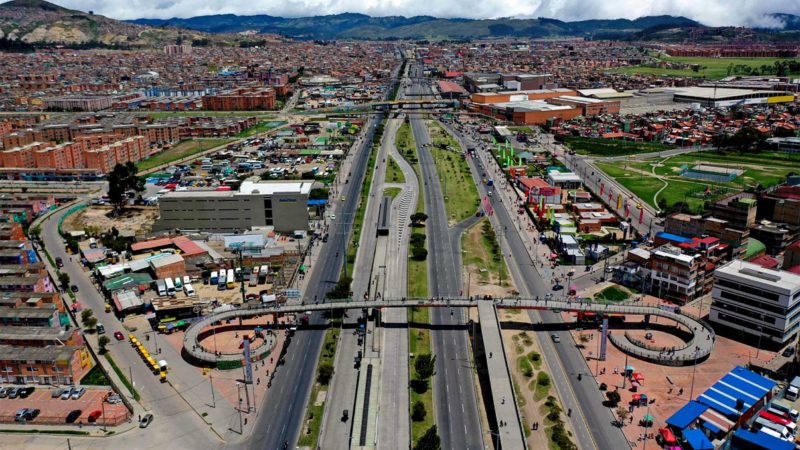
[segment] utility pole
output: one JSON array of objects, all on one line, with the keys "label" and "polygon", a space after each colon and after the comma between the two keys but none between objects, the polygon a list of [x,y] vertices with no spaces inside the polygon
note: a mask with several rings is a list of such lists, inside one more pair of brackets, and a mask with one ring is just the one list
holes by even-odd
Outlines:
[{"label": "utility pole", "polygon": [[213,375],[209,375],[210,385],[211,389],[212,401],[212,407],[214,408],[216,407],[215,400],[215,395],[213,385]]},{"label": "utility pole", "polygon": [[237,408],[239,417],[240,429],[240,435],[243,434],[243,430],[242,409],[242,403],[240,387],[240,383],[236,383],[237,388],[238,400],[238,406]]}]

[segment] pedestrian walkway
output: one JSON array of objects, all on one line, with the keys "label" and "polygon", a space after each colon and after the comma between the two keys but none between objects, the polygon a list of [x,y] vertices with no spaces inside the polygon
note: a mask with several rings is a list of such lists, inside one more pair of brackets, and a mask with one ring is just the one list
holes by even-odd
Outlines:
[{"label": "pedestrian walkway", "polygon": [[495,417],[497,422],[499,443],[497,447],[506,450],[527,449],[521,418],[517,407],[516,398],[511,379],[511,372],[506,355],[496,311],[491,302],[484,301],[478,304],[478,312],[482,338],[485,350],[490,389]]}]

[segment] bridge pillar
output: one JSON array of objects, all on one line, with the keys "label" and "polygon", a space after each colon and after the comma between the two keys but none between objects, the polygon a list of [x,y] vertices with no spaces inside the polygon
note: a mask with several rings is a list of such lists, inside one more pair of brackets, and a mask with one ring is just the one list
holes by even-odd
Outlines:
[{"label": "bridge pillar", "polygon": [[272,315],[272,320],[274,325],[277,325],[278,323],[278,314],[277,312],[273,312]]},{"label": "bridge pillar", "polygon": [[601,361],[605,361],[606,359],[607,342],[608,328],[608,315],[603,315],[601,331],[600,352],[597,358]]}]

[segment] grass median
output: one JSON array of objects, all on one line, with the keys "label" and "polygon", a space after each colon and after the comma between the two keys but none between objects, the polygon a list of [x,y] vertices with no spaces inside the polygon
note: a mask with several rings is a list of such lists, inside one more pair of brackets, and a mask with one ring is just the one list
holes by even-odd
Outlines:
[{"label": "grass median", "polygon": [[387,159],[386,170],[386,182],[397,183],[405,183],[405,177],[400,167],[393,157],[389,156]]},{"label": "grass median", "polygon": [[311,448],[317,448],[325,405],[325,401],[319,401],[320,394],[327,391],[329,386],[330,378],[333,374],[333,370],[337,344],[341,331],[339,324],[334,322],[333,327],[327,330],[321,353],[318,361],[317,376],[309,400],[306,410],[306,416],[302,433],[298,441],[298,445]]},{"label": "grass median", "polygon": [[[369,195],[373,179],[377,154],[380,147],[380,138],[382,131],[379,135],[376,131],[376,140],[374,140],[371,148],[365,176],[360,193],[359,202],[353,220],[352,229],[353,231],[350,237],[347,253],[345,261],[345,265],[354,266],[360,238],[360,234],[363,224]],[[383,128],[379,126],[379,131]]]},{"label": "grass median", "polygon": [[135,401],[139,401],[141,399],[140,395],[129,380],[118,366],[109,353],[105,353],[104,356],[125,387],[128,389]]},{"label": "grass median", "polygon": [[496,235],[488,219],[484,218],[467,230],[462,236],[462,247],[465,253],[463,263],[472,273],[477,274],[479,280],[483,283],[489,283],[504,286],[509,286],[509,274],[498,243]]},{"label": "grass median", "polygon": [[442,189],[447,214],[451,223],[457,223],[473,215],[481,202],[467,162],[459,144],[438,122],[429,121],[428,126],[433,145],[430,148]]},{"label": "grass median", "polygon": [[170,148],[160,152],[138,163],[137,167],[140,172],[152,169],[152,168],[173,162],[235,141],[235,139],[200,139],[196,140],[185,140]]},{"label": "grass median", "polygon": [[[429,309],[413,307],[409,311],[409,353],[414,356],[409,362],[410,380],[415,380],[419,378],[414,364],[415,358],[432,352],[429,326],[430,322]],[[435,422],[435,415],[433,407],[433,395],[431,379],[427,379],[421,385],[426,389],[410,387],[410,416],[414,405],[419,402],[424,406],[425,414],[423,420],[411,420],[412,448],[419,439]]]}]

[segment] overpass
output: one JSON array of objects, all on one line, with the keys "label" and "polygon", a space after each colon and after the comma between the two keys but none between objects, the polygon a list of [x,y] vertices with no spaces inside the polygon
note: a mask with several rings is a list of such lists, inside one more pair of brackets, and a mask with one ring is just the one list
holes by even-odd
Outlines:
[{"label": "overpass", "polygon": [[632,339],[625,333],[608,333],[608,339],[622,351],[648,361],[668,365],[689,365],[707,357],[713,348],[715,333],[708,324],[698,319],[680,312],[666,310],[656,307],[625,304],[616,304],[560,299],[548,299],[496,298],[492,300],[466,299],[464,298],[434,299],[387,299],[380,301],[331,300],[326,303],[282,305],[260,305],[229,310],[202,317],[194,322],[186,331],[183,344],[184,350],[187,354],[199,361],[215,364],[224,361],[240,361],[242,357],[238,354],[217,354],[203,347],[197,336],[213,322],[271,314],[275,315],[310,312],[321,312],[337,310],[381,308],[437,307],[477,307],[479,303],[490,302],[494,308],[508,308],[593,313],[605,316],[610,315],[631,315],[656,316],[673,321],[684,327],[691,337],[684,345],[668,352],[663,349]]}]

